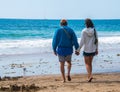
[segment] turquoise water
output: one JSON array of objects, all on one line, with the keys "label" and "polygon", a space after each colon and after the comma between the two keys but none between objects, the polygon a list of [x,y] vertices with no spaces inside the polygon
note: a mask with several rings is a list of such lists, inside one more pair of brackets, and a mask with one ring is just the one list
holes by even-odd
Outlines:
[{"label": "turquoise water", "polygon": [[[22,19],[0,19],[0,39],[34,39],[43,38],[48,39],[52,38],[55,30],[60,27],[59,22],[61,20],[38,20]],[[100,37],[101,36],[120,36],[120,20],[93,20],[95,26],[97,31],[98,31]],[[73,28],[76,33],[79,38],[80,36],[81,30],[85,27],[84,24],[84,20],[68,20],[68,23],[71,28]]]}]

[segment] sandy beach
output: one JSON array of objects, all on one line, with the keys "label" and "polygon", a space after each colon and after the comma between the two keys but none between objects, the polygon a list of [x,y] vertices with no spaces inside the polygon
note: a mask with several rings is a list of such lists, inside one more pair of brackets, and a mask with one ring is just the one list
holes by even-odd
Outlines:
[{"label": "sandy beach", "polygon": [[[52,75],[36,76],[28,76],[16,79],[1,80],[0,83],[0,87],[5,88],[9,88],[10,85],[15,85],[15,84],[20,86],[24,85],[23,84],[28,86],[33,85],[35,86],[34,90],[30,90],[30,89],[23,91],[15,91],[16,92],[120,92],[120,73],[104,73],[100,74],[93,74],[94,78],[91,83],[88,83],[87,80],[87,75],[85,74],[73,74],[71,75],[72,79],[73,80],[69,82],[67,81],[66,83],[62,83],[61,76],[59,75]],[[11,91],[6,90],[2,91],[2,89],[0,92],[11,92]],[[13,90],[12,92],[13,92],[14,92]]]}]

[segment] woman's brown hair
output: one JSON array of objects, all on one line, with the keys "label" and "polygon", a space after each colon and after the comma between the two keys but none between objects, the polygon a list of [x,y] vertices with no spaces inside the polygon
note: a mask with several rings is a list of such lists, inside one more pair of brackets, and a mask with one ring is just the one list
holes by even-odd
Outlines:
[{"label": "woman's brown hair", "polygon": [[87,28],[91,27],[92,29],[94,26],[94,25],[91,19],[87,18],[86,20],[85,18],[85,23]]}]

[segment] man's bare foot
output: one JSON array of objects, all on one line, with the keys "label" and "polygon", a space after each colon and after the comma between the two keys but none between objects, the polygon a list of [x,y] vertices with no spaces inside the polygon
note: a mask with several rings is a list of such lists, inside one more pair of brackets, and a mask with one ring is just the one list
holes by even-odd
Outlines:
[{"label": "man's bare foot", "polygon": [[92,76],[91,78],[89,78],[88,82],[91,82],[93,78]]},{"label": "man's bare foot", "polygon": [[62,83],[65,83],[67,81],[63,80]]},{"label": "man's bare foot", "polygon": [[68,81],[71,81],[71,77],[69,76],[67,76]]}]

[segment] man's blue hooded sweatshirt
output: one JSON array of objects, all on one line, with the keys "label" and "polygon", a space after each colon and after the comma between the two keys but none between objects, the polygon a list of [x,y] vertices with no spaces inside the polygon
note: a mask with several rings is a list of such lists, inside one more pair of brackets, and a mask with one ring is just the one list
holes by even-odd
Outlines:
[{"label": "man's blue hooded sweatshirt", "polygon": [[73,47],[74,45],[76,50],[77,50],[79,46],[75,32],[70,28],[68,26],[64,26],[62,27],[57,30],[56,31],[53,38],[52,45],[54,52],[57,52],[58,55],[64,56],[71,55],[73,52]]}]

